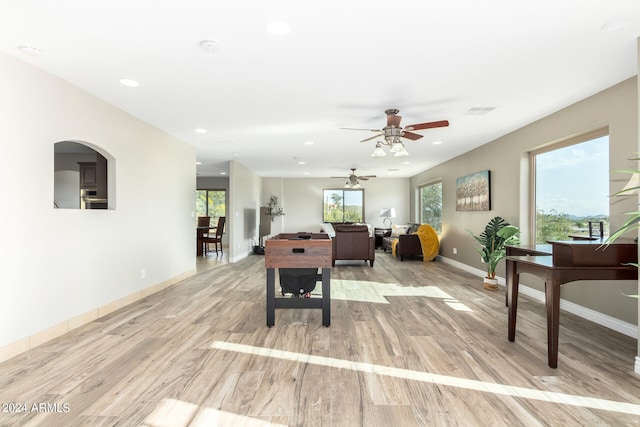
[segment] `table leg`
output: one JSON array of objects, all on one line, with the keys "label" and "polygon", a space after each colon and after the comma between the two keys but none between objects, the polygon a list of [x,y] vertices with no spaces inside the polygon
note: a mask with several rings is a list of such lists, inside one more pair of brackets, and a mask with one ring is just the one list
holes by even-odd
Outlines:
[{"label": "table leg", "polygon": [[275,268],[267,268],[266,275],[266,323],[268,327],[272,327],[275,323]]},{"label": "table leg", "polygon": [[507,259],[507,271],[509,271],[506,279],[508,315],[508,340],[512,342],[515,340],[516,322],[519,280],[519,275],[517,271],[517,267],[514,261]]},{"label": "table leg", "polygon": [[322,268],[322,322],[323,326],[328,327],[330,326],[331,307],[330,288],[330,268]]},{"label": "table leg", "polygon": [[[513,269],[514,268],[513,263],[506,262],[506,277],[509,278]],[[509,288],[508,284],[506,284],[505,289],[505,306],[509,307]]]},{"label": "table leg", "polygon": [[554,278],[545,280],[545,301],[547,312],[548,347],[548,365],[552,368],[557,368],[558,358],[559,332],[560,297],[560,286],[558,280]]},{"label": "table leg", "polygon": [[202,240],[204,236],[204,231],[200,229],[196,229],[196,252],[197,256],[199,256],[203,255],[203,244]]}]

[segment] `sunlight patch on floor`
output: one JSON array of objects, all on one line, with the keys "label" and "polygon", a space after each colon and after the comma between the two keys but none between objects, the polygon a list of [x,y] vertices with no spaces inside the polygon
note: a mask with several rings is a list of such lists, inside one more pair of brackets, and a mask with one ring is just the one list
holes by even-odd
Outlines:
[{"label": "sunlight patch on floor", "polygon": [[640,405],[591,397],[539,390],[469,379],[409,370],[365,363],[266,348],[225,342],[214,341],[211,348],[266,357],[275,358],[296,362],[369,373],[446,386],[460,388],[499,395],[548,402],[565,405],[582,407],[631,414],[640,415]]},{"label": "sunlight patch on floor", "polygon": [[278,427],[284,427],[283,425],[273,423],[243,415],[236,414],[211,408],[204,408],[198,412],[200,407],[195,404],[174,399],[165,398],[144,421],[142,427],[167,427],[228,426],[263,427],[267,426]]},{"label": "sunlight patch on floor", "polygon": [[388,304],[387,296],[422,296],[431,298],[452,299],[452,297],[436,286],[423,286],[419,287],[403,286],[393,283],[386,283],[367,281],[349,280],[331,279],[331,300],[342,300],[366,302]]},{"label": "sunlight patch on floor", "polygon": [[453,299],[446,299],[445,298],[444,303],[455,310],[460,311],[468,312],[472,312],[472,310],[467,306],[463,303],[457,300]]}]

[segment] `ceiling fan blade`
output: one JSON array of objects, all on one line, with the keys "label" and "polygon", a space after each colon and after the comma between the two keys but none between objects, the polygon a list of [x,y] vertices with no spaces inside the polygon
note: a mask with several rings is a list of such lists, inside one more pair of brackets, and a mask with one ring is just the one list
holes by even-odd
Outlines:
[{"label": "ceiling fan blade", "polygon": [[416,133],[410,132],[405,131],[404,133],[403,131],[402,137],[412,140],[417,140],[423,137],[424,136]]},{"label": "ceiling fan blade", "polygon": [[343,177],[333,176],[329,178],[336,179],[347,179],[350,177]]},{"label": "ceiling fan blade", "polygon": [[418,130],[436,128],[441,127],[445,127],[449,126],[449,122],[447,120],[444,120],[440,121],[428,122],[424,123],[416,124],[408,126],[404,129],[411,130]]},{"label": "ceiling fan blade", "polygon": [[341,128],[339,129],[346,130],[351,130],[366,131],[377,132],[381,132],[381,130],[379,129],[372,129],[354,128]]},{"label": "ceiling fan blade", "polygon": [[370,179],[368,178],[363,176],[359,176],[358,178],[357,176],[357,179],[362,180],[364,181]]},{"label": "ceiling fan blade", "polygon": [[375,135],[366,139],[359,141],[361,142],[365,142],[369,141],[373,139],[375,139],[382,136],[383,134],[381,133],[377,135]]},{"label": "ceiling fan blade", "polygon": [[365,175],[367,176],[362,176],[359,178],[368,178],[366,179],[372,178],[376,178],[376,175]]}]

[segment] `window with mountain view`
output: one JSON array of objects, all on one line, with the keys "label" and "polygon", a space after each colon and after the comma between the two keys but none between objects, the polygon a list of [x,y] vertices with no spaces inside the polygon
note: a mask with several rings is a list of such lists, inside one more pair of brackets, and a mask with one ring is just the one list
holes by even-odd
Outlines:
[{"label": "window with mountain view", "polygon": [[553,145],[532,153],[532,165],[535,201],[535,229],[536,243],[544,243],[548,240],[566,240],[573,235],[588,235],[588,221],[602,221],[604,225],[604,235],[609,235],[609,137],[606,129],[559,144]]},{"label": "window with mountain view", "polygon": [[344,222],[351,222],[364,223],[364,189],[325,189],[323,192],[323,222],[339,223]]}]

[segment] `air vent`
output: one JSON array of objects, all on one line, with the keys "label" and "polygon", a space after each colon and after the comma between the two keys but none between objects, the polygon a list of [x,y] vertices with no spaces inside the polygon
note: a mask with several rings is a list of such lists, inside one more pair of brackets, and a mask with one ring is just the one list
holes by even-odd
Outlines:
[{"label": "air vent", "polygon": [[472,107],[464,114],[467,115],[484,115],[488,114],[493,111],[497,107]]}]

